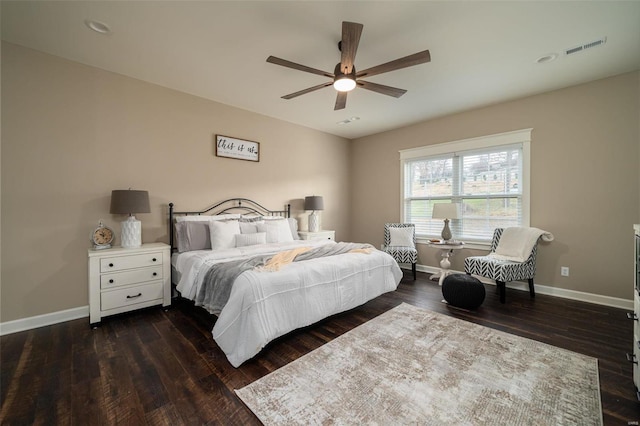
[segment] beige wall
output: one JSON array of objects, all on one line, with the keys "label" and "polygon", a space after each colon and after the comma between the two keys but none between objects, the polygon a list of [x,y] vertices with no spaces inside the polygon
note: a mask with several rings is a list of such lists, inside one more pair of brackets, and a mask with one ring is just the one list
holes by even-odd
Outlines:
[{"label": "beige wall", "polygon": [[[553,243],[540,245],[536,282],[559,288],[627,299],[632,299],[633,274],[632,225],[640,219],[639,162],[640,132],[637,119],[640,110],[639,73],[635,72],[582,85],[432,120],[400,129],[356,140],[352,143],[352,237],[356,240],[367,240],[377,245],[383,242],[383,223],[400,219],[400,169],[398,150],[533,127],[531,150],[531,225],[551,232],[556,236]],[[438,266],[438,251],[419,245],[419,264]],[[463,270],[463,257],[484,252],[465,249],[455,255],[451,269]],[[570,277],[560,277],[560,266],[570,266]]]},{"label": "beige wall", "polygon": [[[305,195],[324,195],[326,210],[321,213],[325,229],[335,229],[338,239],[348,239],[349,195],[349,140],[227,106],[6,43],[2,47],[2,205],[1,322],[88,305],[87,274],[87,253],[90,232],[102,218],[119,233],[119,223],[125,217],[108,214],[112,189],[144,189],[149,191],[152,213],[137,216],[143,223],[143,242],[168,241],[166,222],[167,204],[174,201],[177,209],[201,209],[216,201],[239,196],[254,199],[275,210],[292,201],[293,215],[303,218],[302,201]],[[215,157],[213,140],[216,133],[261,142],[260,163]],[[300,220],[301,229],[306,228],[306,220]]]},{"label": "beige wall", "polygon": [[[130,187],[150,190],[152,213],[141,215],[144,242],[167,241],[166,206],[171,201],[180,209],[199,209],[214,201],[235,196],[251,197],[275,209],[290,201],[303,229],[307,226],[301,198],[315,193],[325,196],[324,228],[336,230],[338,239],[381,243],[383,222],[400,220],[400,171],[398,150],[532,127],[531,225],[552,231],[557,240],[540,248],[537,282],[554,287],[630,299],[633,278],[631,224],[640,222],[640,76],[638,72],[433,120],[351,142],[347,140],[12,45],[2,43],[1,225],[0,323],[87,305],[86,253],[89,233],[101,218],[118,231],[121,217],[108,214],[110,190]],[[261,142],[261,162],[255,163],[214,157],[213,136],[217,133]],[[437,266],[437,252],[420,246],[420,264]],[[454,258],[453,268],[461,270],[463,257],[481,252],[465,249]],[[570,266],[571,277],[559,277],[559,266]]]}]

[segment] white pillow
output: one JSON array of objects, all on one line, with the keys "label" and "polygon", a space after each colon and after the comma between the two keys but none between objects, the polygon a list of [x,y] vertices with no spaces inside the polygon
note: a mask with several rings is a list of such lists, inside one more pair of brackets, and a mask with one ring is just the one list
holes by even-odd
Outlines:
[{"label": "white pillow", "polygon": [[258,232],[257,225],[260,223],[264,223],[263,221],[245,222],[240,221],[239,225],[240,227],[241,234],[253,234]]},{"label": "white pillow", "polygon": [[413,229],[409,227],[397,228],[389,228],[390,238],[390,246],[401,246],[415,248],[415,245],[413,239]]},{"label": "white pillow", "polygon": [[293,218],[288,218],[289,226],[290,224],[290,229],[292,236],[294,240],[299,240],[300,238],[298,232],[298,224],[297,219]]},{"label": "white pillow", "polygon": [[203,214],[205,215],[195,215],[179,216],[175,216],[176,222],[191,221],[215,221],[235,219],[239,219],[241,215],[237,214],[229,214],[213,215],[209,215]]},{"label": "white pillow", "polygon": [[293,237],[291,231],[289,221],[285,220],[268,220],[261,224],[257,224],[258,232],[266,232],[266,243],[288,242],[293,241]]},{"label": "white pillow", "polygon": [[235,220],[229,221],[211,221],[209,224],[211,244],[212,250],[220,249],[233,248],[236,246],[235,235],[240,233],[239,221]]},{"label": "white pillow", "polygon": [[262,232],[260,233],[236,234],[235,237],[236,247],[241,247],[260,244],[266,244],[266,233]]}]

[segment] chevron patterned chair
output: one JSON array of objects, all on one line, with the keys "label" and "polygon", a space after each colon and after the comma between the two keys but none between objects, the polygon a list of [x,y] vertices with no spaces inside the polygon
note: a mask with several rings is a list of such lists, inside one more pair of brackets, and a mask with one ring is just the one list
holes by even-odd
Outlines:
[{"label": "chevron patterned chair", "polygon": [[[496,259],[489,256],[475,256],[467,257],[464,262],[464,268],[466,273],[488,278],[495,280],[500,296],[500,302],[505,304],[506,294],[506,282],[527,280],[529,285],[530,296],[535,298],[534,282],[534,278],[536,267],[537,241],[525,262],[518,262]],[[495,228],[493,237],[490,254],[495,252],[503,232],[505,228]]]},{"label": "chevron patterned chair", "polygon": [[415,246],[415,225],[406,223],[386,223],[384,227],[384,244],[383,251],[389,254],[399,263],[410,263],[412,266],[413,279],[416,280],[417,250]]}]

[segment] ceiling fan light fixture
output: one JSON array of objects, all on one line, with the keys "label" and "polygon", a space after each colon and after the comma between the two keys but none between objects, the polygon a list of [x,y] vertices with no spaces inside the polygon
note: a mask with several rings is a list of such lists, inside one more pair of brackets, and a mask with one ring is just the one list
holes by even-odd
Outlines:
[{"label": "ceiling fan light fixture", "polygon": [[351,73],[347,74],[343,73],[341,69],[341,65],[339,62],[334,69],[334,81],[333,86],[337,91],[342,92],[348,92],[352,90],[356,87],[356,74],[355,67],[352,67]]},{"label": "ceiling fan light fixture", "polygon": [[347,92],[352,90],[356,87],[356,83],[353,79],[348,76],[342,76],[342,78],[337,78],[334,80],[333,87],[338,91],[343,92]]}]

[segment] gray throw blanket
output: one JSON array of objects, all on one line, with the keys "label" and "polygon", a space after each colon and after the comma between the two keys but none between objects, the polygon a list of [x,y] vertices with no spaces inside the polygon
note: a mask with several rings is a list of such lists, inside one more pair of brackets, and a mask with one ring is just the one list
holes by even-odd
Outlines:
[{"label": "gray throw blanket", "polygon": [[[211,266],[205,274],[201,288],[196,296],[195,303],[196,306],[201,306],[209,312],[213,314],[218,315],[226,304],[229,298],[234,283],[238,276],[244,272],[266,264],[274,255],[260,255],[250,258],[218,263]],[[322,245],[297,255],[293,260],[294,262],[329,256],[343,254],[355,249],[371,249],[374,247],[369,244],[352,243],[338,242],[340,243]]]}]

